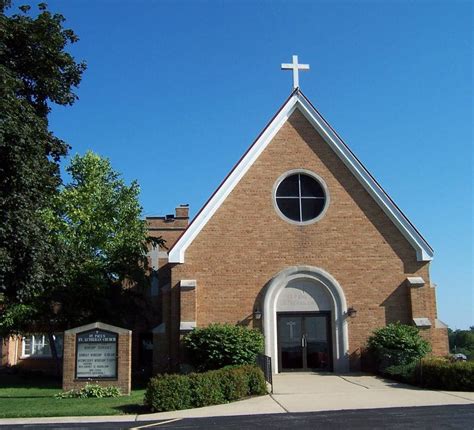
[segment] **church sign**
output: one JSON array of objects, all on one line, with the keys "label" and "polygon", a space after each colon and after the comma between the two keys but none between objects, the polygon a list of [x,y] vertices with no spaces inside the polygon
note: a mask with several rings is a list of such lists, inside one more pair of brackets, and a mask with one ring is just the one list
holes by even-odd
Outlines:
[{"label": "church sign", "polygon": [[83,332],[76,335],[76,378],[79,379],[98,379],[117,378],[118,340],[118,333],[115,333],[98,329]]},{"label": "church sign", "polygon": [[64,331],[63,366],[63,390],[67,391],[73,389],[77,390],[90,383],[105,386],[114,386],[119,388],[123,394],[130,394],[131,386],[131,356],[132,334],[130,330],[99,322],[96,322]]}]

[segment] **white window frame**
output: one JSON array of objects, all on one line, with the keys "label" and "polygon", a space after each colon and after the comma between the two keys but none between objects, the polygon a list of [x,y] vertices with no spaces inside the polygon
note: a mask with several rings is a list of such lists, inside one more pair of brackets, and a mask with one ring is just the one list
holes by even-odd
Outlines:
[{"label": "white window frame", "polygon": [[[40,358],[52,358],[51,347],[49,354],[35,354],[35,350],[39,340],[41,337],[41,345],[43,349],[48,340],[48,335],[43,333],[38,333],[34,334],[22,336],[22,343],[21,358],[33,358],[31,359]],[[25,341],[26,337],[30,339],[31,353],[27,354],[25,351]],[[59,358],[62,357],[63,352],[62,348],[57,350]],[[62,333],[52,335],[55,337],[55,342],[57,337],[63,337]]]},{"label": "white window frame", "polygon": [[[294,169],[286,172],[280,176],[274,184],[272,192],[272,201],[274,209],[280,218],[291,224],[302,226],[312,224],[322,219],[325,215],[328,209],[330,202],[330,194],[326,183],[320,176],[310,170],[302,169]],[[286,216],[280,209],[277,203],[277,197],[276,193],[281,182],[289,176],[296,175],[307,175],[317,181],[321,186],[325,195],[325,203],[322,212],[315,218],[305,221],[296,221]],[[301,190],[299,190],[299,197],[289,197],[292,198],[299,199],[300,205],[300,217],[302,213],[301,206]]]}]

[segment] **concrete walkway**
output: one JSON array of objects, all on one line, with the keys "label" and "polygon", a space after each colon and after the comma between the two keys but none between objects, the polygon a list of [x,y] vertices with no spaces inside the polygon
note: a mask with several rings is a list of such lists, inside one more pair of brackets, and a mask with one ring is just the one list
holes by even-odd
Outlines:
[{"label": "concrete walkway", "polygon": [[321,374],[306,373],[302,374],[290,374],[286,373],[274,376],[274,393],[271,397],[287,412],[303,412],[337,410],[419,406],[459,404],[474,404],[474,392],[454,392],[427,390],[368,375],[351,373],[347,375]]},{"label": "concrete walkway", "polygon": [[154,421],[185,418],[248,415],[299,412],[310,412],[336,410],[423,406],[433,405],[474,404],[474,392],[452,392],[427,390],[398,383],[370,375],[352,373],[347,375],[303,373],[287,373],[274,376],[274,393],[270,395],[252,398],[227,404],[187,410],[140,415],[132,415],[93,417],[72,417],[5,419],[0,420],[0,425],[17,424],[104,422]]}]

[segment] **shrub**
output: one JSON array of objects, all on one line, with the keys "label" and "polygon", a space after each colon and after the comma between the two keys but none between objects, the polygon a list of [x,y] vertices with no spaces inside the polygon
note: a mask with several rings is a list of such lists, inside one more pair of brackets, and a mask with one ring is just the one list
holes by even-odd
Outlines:
[{"label": "shrub", "polygon": [[250,364],[254,363],[257,354],[262,352],[264,347],[264,339],[262,334],[258,330],[250,329],[240,326],[236,326],[228,324],[212,324],[205,328],[199,328],[195,329],[186,335],[183,340],[190,361],[199,371],[203,371],[217,369],[230,365],[235,365]]},{"label": "shrub", "polygon": [[383,371],[390,366],[408,365],[425,356],[431,349],[429,342],[422,338],[417,328],[413,326],[405,325],[398,322],[389,324],[385,327],[375,330],[372,335],[368,340],[368,348],[375,356],[379,363],[379,369]]},{"label": "shrub", "polygon": [[411,384],[416,385],[418,380],[417,379],[418,361],[414,361],[408,364],[396,365],[389,366],[385,369],[384,373],[389,377],[395,380],[402,382]]},{"label": "shrub", "polygon": [[263,395],[267,393],[267,388],[265,379],[263,373],[261,369],[257,367],[252,365],[247,365],[249,366],[245,366],[246,372],[248,378],[249,394],[254,395]]},{"label": "shrub", "polygon": [[390,377],[399,381],[422,386],[426,388],[460,391],[474,391],[474,362],[454,362],[446,358],[434,357],[430,357],[406,365],[390,366],[385,369],[385,374]]},{"label": "shrub", "polygon": [[448,360],[440,358],[429,358],[421,361],[419,372],[419,378],[422,386],[429,388],[460,391],[474,391],[474,362],[469,361],[463,362],[452,362]]},{"label": "shrub", "polygon": [[210,371],[203,373],[195,373],[189,375],[190,380],[190,384],[192,388],[192,401],[194,407],[201,407],[211,405],[224,403],[226,401],[221,388],[221,379],[218,371]]},{"label": "shrub", "polygon": [[247,396],[247,395],[251,394],[249,389],[248,378],[244,368],[239,366],[240,367],[227,367],[218,371],[219,376],[221,383],[221,389],[224,397],[226,401],[234,401]]},{"label": "shrub", "polygon": [[59,399],[72,398],[95,398],[116,397],[121,396],[121,392],[119,388],[114,386],[109,386],[105,387],[95,384],[86,384],[85,387],[78,390],[75,389],[57,394],[56,393],[55,398]]},{"label": "shrub", "polygon": [[157,412],[212,405],[237,400],[250,395],[262,395],[267,393],[263,372],[255,366],[248,365],[244,366],[230,366],[217,370],[186,375],[168,375],[158,376],[150,379],[145,395],[145,404],[153,411]]},{"label": "shrub", "polygon": [[193,406],[190,379],[187,375],[164,374],[150,379],[145,394],[144,403],[153,411],[159,412],[173,410],[188,409]]}]

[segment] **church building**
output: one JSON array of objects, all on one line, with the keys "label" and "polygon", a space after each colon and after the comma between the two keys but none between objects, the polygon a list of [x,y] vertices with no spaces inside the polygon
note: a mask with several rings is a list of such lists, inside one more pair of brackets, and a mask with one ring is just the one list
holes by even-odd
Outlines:
[{"label": "church building", "polygon": [[319,370],[341,372],[359,369],[367,338],[375,329],[396,321],[417,326],[431,343],[434,355],[448,354],[447,328],[437,317],[435,287],[431,281],[429,269],[434,250],[300,89],[297,72],[310,66],[299,64],[295,55],[292,63],[281,67],[294,70],[294,90],[188,226],[188,206],[178,206],[175,215],[147,218],[150,234],[166,238],[168,250],[163,249],[151,254],[152,263],[157,270],[156,291],[161,308],[161,322],[153,331],[153,354],[154,372],[179,364],[182,357],[179,339],[191,329],[215,323],[238,324],[261,330],[265,338],[265,354],[272,358],[273,373],[298,370]]},{"label": "church building", "polygon": [[[273,373],[300,370],[313,370],[343,372],[363,369],[366,341],[374,330],[393,322],[415,325],[430,342],[434,355],[448,354],[447,326],[437,319],[435,288],[429,270],[434,251],[425,239],[300,89],[298,71],[310,69],[293,56],[293,62],[281,67],[293,71],[293,91],[220,185],[189,224],[189,206],[180,205],[173,215],[146,218],[149,235],[166,239],[166,247],[150,250],[149,257],[152,269],[152,284],[146,301],[151,307],[136,318],[141,322],[133,330],[133,368],[158,372],[175,370],[186,361],[180,344],[182,336],[195,328],[215,323],[237,324],[261,330],[265,339],[265,355],[271,357]],[[44,333],[0,341],[0,365],[21,364],[25,366],[51,368],[50,351]]]}]

